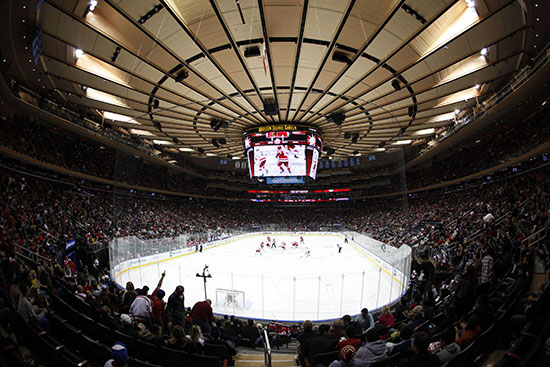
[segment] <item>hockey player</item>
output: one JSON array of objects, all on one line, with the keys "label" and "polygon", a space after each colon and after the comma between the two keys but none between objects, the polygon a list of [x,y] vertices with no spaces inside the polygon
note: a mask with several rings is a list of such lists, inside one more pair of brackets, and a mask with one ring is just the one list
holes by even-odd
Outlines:
[{"label": "hockey player", "polygon": [[264,248],[264,244],[263,240],[260,244],[260,248],[263,249]]},{"label": "hockey player", "polygon": [[256,158],[258,162],[258,175],[261,176],[265,176],[268,172],[267,168],[266,167],[266,162],[267,158],[265,154],[261,151],[258,151],[258,157]]},{"label": "hockey player", "polygon": [[301,235],[300,237],[300,243],[303,244],[304,244],[304,239]]},{"label": "hockey player", "polygon": [[286,250],[286,243],[284,242],[282,242],[281,247],[283,250]]},{"label": "hockey player", "polygon": [[255,255],[259,254],[262,255],[261,248],[258,248],[255,253]]},{"label": "hockey player", "polygon": [[338,243],[337,245],[338,249],[338,253],[341,253],[342,249],[342,245],[341,247]]},{"label": "hockey player", "polygon": [[285,148],[281,145],[277,146],[277,151],[276,156],[278,160],[277,166],[279,167],[280,171],[280,173],[285,173],[285,169],[290,175],[291,171],[289,165],[289,161],[288,154]]},{"label": "hockey player", "polygon": [[310,250],[311,249],[307,248],[305,254],[306,257],[310,257]]}]

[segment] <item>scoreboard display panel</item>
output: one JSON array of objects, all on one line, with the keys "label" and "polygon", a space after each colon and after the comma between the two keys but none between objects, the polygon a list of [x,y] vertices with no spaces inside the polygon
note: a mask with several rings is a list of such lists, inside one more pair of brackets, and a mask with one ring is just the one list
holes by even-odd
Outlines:
[{"label": "scoreboard display panel", "polygon": [[[249,166],[250,177],[258,179],[278,177],[315,179],[320,153],[322,149],[322,138],[320,132],[316,129],[309,127],[293,125],[267,125],[248,130],[243,135],[243,143]],[[266,180],[266,182],[282,182],[271,180]]]}]

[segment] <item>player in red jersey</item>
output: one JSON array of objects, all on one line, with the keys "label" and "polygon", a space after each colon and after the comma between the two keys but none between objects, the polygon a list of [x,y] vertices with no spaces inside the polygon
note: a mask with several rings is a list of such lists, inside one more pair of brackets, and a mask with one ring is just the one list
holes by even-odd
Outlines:
[{"label": "player in red jersey", "polygon": [[278,160],[277,166],[280,168],[280,173],[284,173],[286,168],[286,170],[290,175],[291,171],[289,165],[289,159],[288,154],[284,148],[281,145],[277,147],[277,151],[276,156]]},{"label": "player in red jersey", "polygon": [[300,243],[303,244],[304,244],[304,240],[302,236],[300,236]]},{"label": "player in red jersey", "polygon": [[259,254],[262,255],[261,248],[258,248],[255,253],[255,254]]},{"label": "player in red jersey", "polygon": [[263,249],[264,247],[264,242],[262,241],[260,245],[260,248]]}]

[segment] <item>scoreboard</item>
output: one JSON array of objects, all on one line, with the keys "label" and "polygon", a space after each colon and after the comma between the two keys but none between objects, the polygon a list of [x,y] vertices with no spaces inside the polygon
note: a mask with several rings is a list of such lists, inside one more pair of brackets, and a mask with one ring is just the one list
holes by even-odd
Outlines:
[{"label": "scoreboard", "polygon": [[248,162],[250,177],[261,182],[272,183],[302,183],[306,181],[315,179],[320,154],[322,150],[322,135],[317,129],[306,126],[283,124],[279,125],[269,125],[256,127],[243,132],[243,143]]}]

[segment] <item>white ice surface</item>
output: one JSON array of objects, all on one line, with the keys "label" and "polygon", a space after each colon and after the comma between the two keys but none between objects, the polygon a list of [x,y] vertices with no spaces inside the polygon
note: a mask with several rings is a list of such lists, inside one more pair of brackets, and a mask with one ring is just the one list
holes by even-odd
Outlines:
[{"label": "white ice surface", "polygon": [[[195,302],[204,300],[204,280],[195,276],[208,264],[212,278],[207,279],[207,295],[213,302],[214,313],[259,319],[288,321],[336,319],[345,314],[357,315],[364,306],[373,311],[398,298],[404,290],[401,283],[356,249],[355,243],[345,244],[342,235],[304,234],[305,245],[300,244],[299,249],[292,249],[290,243],[300,236],[273,234],[278,246],[277,250],[265,249],[261,256],[255,253],[261,241],[266,241],[266,235],[251,236],[212,248],[205,248],[202,253],[195,253],[122,272],[115,280],[122,285],[131,280],[137,289],[147,284],[152,291],[158,282],[161,273],[165,270],[167,275],[161,288],[166,292],[165,301],[179,283],[185,287],[185,307],[192,307]],[[226,307],[216,303],[216,288],[232,289],[245,292],[245,304]],[[286,242],[286,251],[280,248],[281,242]],[[311,252],[310,258],[305,256],[307,246]],[[338,253],[337,243],[342,246],[342,252]]]}]

